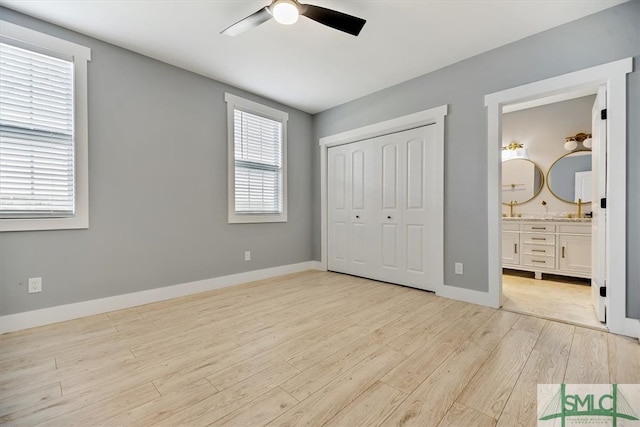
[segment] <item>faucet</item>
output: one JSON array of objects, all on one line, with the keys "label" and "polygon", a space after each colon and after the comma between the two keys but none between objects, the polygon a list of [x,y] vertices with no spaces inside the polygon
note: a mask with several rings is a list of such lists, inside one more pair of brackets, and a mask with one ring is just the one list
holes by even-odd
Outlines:
[{"label": "faucet", "polygon": [[578,198],[577,205],[577,218],[582,218],[582,202],[581,198]]},{"label": "faucet", "polygon": [[511,200],[509,204],[510,208],[510,217],[514,217],[514,205],[518,204],[517,203],[517,201],[515,201]]}]

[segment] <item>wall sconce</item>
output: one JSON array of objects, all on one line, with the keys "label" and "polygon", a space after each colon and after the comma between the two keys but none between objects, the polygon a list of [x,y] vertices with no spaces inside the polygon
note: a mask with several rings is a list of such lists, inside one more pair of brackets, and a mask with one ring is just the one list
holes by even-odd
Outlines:
[{"label": "wall sconce", "polygon": [[526,148],[524,148],[524,145],[513,140],[510,144],[502,147],[502,161],[520,158],[529,159],[529,154]]},{"label": "wall sconce", "polygon": [[577,149],[579,143],[583,143],[582,144],[584,148],[590,149],[592,145],[592,134],[582,133],[578,133],[575,135],[566,137],[564,145],[565,150],[570,151]]}]

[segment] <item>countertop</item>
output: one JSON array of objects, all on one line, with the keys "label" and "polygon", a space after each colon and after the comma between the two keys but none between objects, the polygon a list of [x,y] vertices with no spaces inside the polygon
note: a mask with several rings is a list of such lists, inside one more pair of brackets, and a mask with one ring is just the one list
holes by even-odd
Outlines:
[{"label": "countertop", "polygon": [[529,217],[502,217],[502,220],[507,221],[537,222],[559,222],[582,223],[591,223],[591,218],[569,218],[563,217],[551,218]]}]

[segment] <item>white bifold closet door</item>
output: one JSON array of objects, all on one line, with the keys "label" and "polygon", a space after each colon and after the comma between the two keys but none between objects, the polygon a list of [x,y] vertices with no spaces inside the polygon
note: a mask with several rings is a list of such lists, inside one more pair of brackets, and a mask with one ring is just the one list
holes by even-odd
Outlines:
[{"label": "white bifold closet door", "polygon": [[443,194],[434,187],[441,180],[436,177],[442,170],[437,163],[440,158],[434,136],[435,126],[431,125],[329,148],[328,153],[328,269],[334,271],[425,289],[432,290],[441,278],[443,250],[440,238],[429,238],[442,234],[442,223],[433,219],[442,215],[434,215],[436,209],[443,209],[436,196]]}]

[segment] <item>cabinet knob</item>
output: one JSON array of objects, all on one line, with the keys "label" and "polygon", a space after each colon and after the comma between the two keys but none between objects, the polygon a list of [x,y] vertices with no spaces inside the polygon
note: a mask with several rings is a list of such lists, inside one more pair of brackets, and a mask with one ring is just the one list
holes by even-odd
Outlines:
[{"label": "cabinet knob", "polygon": [[358,219],[361,217],[358,215],[356,215],[356,218]]},{"label": "cabinet knob", "polygon": [[387,216],[387,219],[391,219],[391,216]]}]

